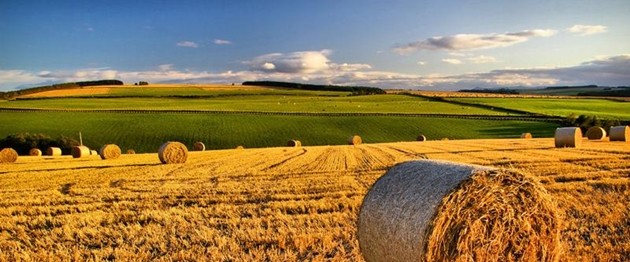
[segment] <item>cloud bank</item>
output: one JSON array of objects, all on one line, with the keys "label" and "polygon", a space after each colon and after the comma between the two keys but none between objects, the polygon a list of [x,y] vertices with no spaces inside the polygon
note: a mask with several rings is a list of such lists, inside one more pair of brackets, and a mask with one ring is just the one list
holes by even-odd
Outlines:
[{"label": "cloud bank", "polygon": [[510,46],[519,43],[527,41],[533,37],[547,37],[555,35],[557,31],[550,29],[536,29],[532,30],[526,30],[518,32],[514,32],[501,34],[460,34],[449,36],[440,36],[432,37],[422,41],[418,41],[400,45],[393,48],[393,51],[402,54],[406,54],[417,51],[424,50],[442,50],[459,51],[466,50],[485,49]]}]

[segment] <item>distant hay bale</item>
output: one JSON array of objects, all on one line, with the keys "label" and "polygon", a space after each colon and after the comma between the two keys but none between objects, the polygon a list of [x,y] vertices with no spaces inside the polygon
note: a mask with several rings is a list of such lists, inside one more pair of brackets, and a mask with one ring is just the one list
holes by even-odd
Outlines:
[{"label": "distant hay bale", "polygon": [[73,158],[81,158],[86,157],[90,155],[90,150],[88,147],[84,146],[73,146],[71,149],[71,154]]},{"label": "distant hay bale", "polygon": [[104,160],[115,159],[119,158],[121,154],[121,150],[120,147],[114,144],[106,144],[99,149],[99,156]]},{"label": "distant hay bale", "polygon": [[393,167],[375,183],[364,198],[359,214],[357,235],[361,252],[366,261],[558,261],[560,254],[560,222],[554,205],[544,188],[540,184],[517,172],[472,165],[467,165],[444,161],[421,160],[402,163]]},{"label": "distant hay bale", "polygon": [[606,135],[606,132],[602,127],[594,126],[590,128],[589,128],[586,133],[585,136],[590,140],[601,140],[605,139]]},{"label": "distant hay bale", "polygon": [[416,141],[418,141],[423,142],[427,140],[425,136],[423,134],[419,134],[421,135],[418,135]]},{"label": "distant hay bale", "polygon": [[48,147],[46,151],[46,155],[51,156],[60,156],[62,155],[62,151],[61,148],[55,147]]},{"label": "distant hay bale", "polygon": [[355,135],[348,138],[348,144],[351,145],[359,145],[363,143],[361,136]]},{"label": "distant hay bale", "polygon": [[136,154],[135,150],[133,149],[128,149],[126,152],[126,154]]},{"label": "distant hay bale", "polygon": [[16,162],[18,158],[18,154],[14,149],[10,148],[2,148],[4,149],[0,150],[0,163],[12,163]]},{"label": "distant hay bale", "polygon": [[287,146],[290,147],[301,147],[301,141],[297,140],[290,140],[287,142]]},{"label": "distant hay bale", "polygon": [[94,156],[99,154],[98,153],[96,150],[95,150],[90,150],[90,155]]},{"label": "distant hay bale", "polygon": [[627,126],[615,126],[610,128],[610,141],[630,141],[630,127],[626,125]]},{"label": "distant hay bale", "polygon": [[42,151],[40,149],[36,148],[33,148],[29,150],[29,155],[32,156],[42,156]]},{"label": "distant hay bale", "polygon": [[445,138],[441,138],[442,141],[447,141],[450,139],[446,137]]},{"label": "distant hay bale", "polygon": [[554,135],[555,145],[556,148],[569,147],[580,147],[582,142],[582,133],[580,128],[576,127],[564,127],[562,128],[557,128]]},{"label": "distant hay bale", "polygon": [[187,147],[183,144],[179,142],[169,141],[160,146],[158,152],[158,156],[160,160],[163,164],[167,164],[186,163],[188,156],[188,151]]},{"label": "distant hay bale", "polygon": [[528,133],[522,133],[521,136],[522,139],[532,139],[533,137],[531,133],[527,132]]},{"label": "distant hay bale", "polygon": [[202,142],[195,142],[193,145],[193,151],[205,151],[205,147],[206,148],[204,143]]},{"label": "distant hay bale", "polygon": [[240,149],[238,150],[244,149],[244,146],[240,145],[235,148],[236,149]]}]

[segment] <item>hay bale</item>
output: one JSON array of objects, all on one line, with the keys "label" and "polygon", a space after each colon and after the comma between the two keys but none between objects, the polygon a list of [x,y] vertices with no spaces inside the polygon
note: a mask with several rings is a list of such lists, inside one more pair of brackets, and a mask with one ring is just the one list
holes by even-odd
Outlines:
[{"label": "hay bale", "polygon": [[106,144],[99,149],[99,154],[101,158],[101,159],[106,160],[111,159],[115,159],[119,158],[121,154],[121,150],[120,147],[114,144]]},{"label": "hay bale", "polygon": [[33,148],[29,150],[29,155],[32,156],[42,156],[42,151],[40,149],[36,148]]},{"label": "hay bale", "polygon": [[96,150],[95,150],[90,150],[90,155],[94,156],[99,154],[98,153]]},{"label": "hay bale", "polygon": [[419,134],[421,135],[418,135],[416,140],[422,142],[423,142],[427,140],[425,136],[423,134]]},{"label": "hay bale", "polygon": [[626,125],[627,126],[615,126],[610,128],[610,141],[630,141],[630,127]]},{"label": "hay bale", "polygon": [[193,151],[205,151],[205,147],[206,148],[204,143],[202,142],[195,142],[193,145]]},{"label": "hay bale", "polygon": [[240,150],[244,149],[244,146],[240,145],[235,148],[236,149]]},{"label": "hay bale", "polygon": [[527,132],[528,133],[522,133],[521,136],[522,139],[532,139],[533,137],[531,133]]},{"label": "hay bale", "polygon": [[160,146],[158,153],[159,160],[164,164],[186,163],[188,156],[188,151],[187,147],[183,144],[179,142],[169,141]]},{"label": "hay bale", "polygon": [[288,147],[301,147],[301,141],[297,140],[289,140],[287,144]]},{"label": "hay bale", "polygon": [[557,128],[554,135],[555,145],[556,148],[569,147],[577,147],[581,146],[582,140],[582,133],[580,128],[576,127],[565,127],[561,128]]},{"label": "hay bale", "polygon": [[393,167],[373,185],[363,200],[358,219],[358,238],[361,251],[366,261],[508,261],[512,260],[527,261],[556,261],[560,253],[560,226],[556,208],[544,188],[539,184],[516,172],[444,161],[420,160],[406,162]]},{"label": "hay bale", "polygon": [[62,151],[61,148],[55,147],[48,147],[46,151],[46,155],[51,156],[60,156],[62,155]]},{"label": "hay bale", "polygon": [[126,154],[136,154],[135,150],[133,149],[128,149],[126,152]]},{"label": "hay bale", "polygon": [[4,149],[0,150],[0,163],[12,163],[16,162],[18,158],[18,154],[14,149],[10,148],[2,148]]},{"label": "hay bale", "polygon": [[585,135],[589,140],[602,140],[606,138],[606,131],[601,127],[600,127],[595,126],[588,129]]},{"label": "hay bale", "polygon": [[348,144],[351,145],[358,145],[362,144],[362,138],[360,136],[356,135],[352,136],[348,139]]},{"label": "hay bale", "polygon": [[71,148],[71,154],[73,158],[79,158],[86,157],[90,155],[90,150],[88,147],[84,146],[75,146]]}]

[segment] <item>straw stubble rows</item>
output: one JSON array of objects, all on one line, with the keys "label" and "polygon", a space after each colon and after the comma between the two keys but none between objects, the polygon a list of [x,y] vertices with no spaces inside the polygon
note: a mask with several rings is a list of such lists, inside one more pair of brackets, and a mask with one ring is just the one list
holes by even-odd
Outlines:
[{"label": "straw stubble rows", "polygon": [[307,260],[316,259],[361,260],[356,233],[357,217],[363,197],[371,185],[393,165],[406,160],[426,158],[447,160],[512,169],[537,177],[556,203],[561,219],[561,239],[564,256],[578,259],[615,260],[629,260],[630,212],[627,205],[630,201],[630,146],[622,142],[585,141],[580,148],[554,148],[553,139],[461,140],[335,146],[250,149],[190,152],[187,164],[162,165],[155,154],[122,155],[117,159],[104,161],[97,158],[75,159],[68,157],[20,157],[16,163],[3,165],[0,180],[0,260],[30,259],[35,260],[105,259],[138,260],[162,259],[221,260]]}]

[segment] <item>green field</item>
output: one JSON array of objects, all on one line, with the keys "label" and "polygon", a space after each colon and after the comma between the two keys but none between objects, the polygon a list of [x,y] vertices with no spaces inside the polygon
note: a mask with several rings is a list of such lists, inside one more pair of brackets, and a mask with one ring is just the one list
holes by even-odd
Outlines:
[{"label": "green field", "polygon": [[194,86],[160,87],[150,87],[134,86],[132,87],[118,87],[112,88],[108,94],[94,95],[94,97],[109,97],[132,96],[149,97],[172,96],[214,96],[237,95],[291,95],[326,96],[346,96],[350,94],[349,92],[321,91],[297,90],[293,89],[271,88],[262,87],[258,89],[250,90],[229,90],[206,88]]},{"label": "green field", "polygon": [[266,147],[283,146],[291,139],[301,140],[304,145],[322,145],[345,144],[348,137],[355,134],[361,135],[366,143],[405,141],[415,140],[416,136],[421,133],[425,134],[430,141],[446,137],[452,139],[495,138],[510,138],[519,137],[522,132],[531,132],[536,137],[548,137],[553,135],[556,124],[539,122],[475,120],[416,117],[378,117],[370,116],[348,117],[292,116],[266,116],[243,114],[236,115],[163,113],[159,114],[101,113],[74,112],[70,113],[48,112],[0,112],[0,137],[23,132],[48,134],[52,137],[63,135],[78,139],[78,131],[82,132],[84,144],[92,148],[97,148],[107,143],[117,143],[123,150],[133,149],[139,152],[156,152],[161,143],[172,140],[182,141],[189,146],[196,141],[203,141],[209,149],[233,148],[239,145],[247,147]]},{"label": "green field", "polygon": [[492,106],[497,107],[513,109],[554,116],[560,116],[565,117],[571,114],[584,115],[590,115],[597,116],[602,119],[630,120],[630,102],[624,102],[601,99],[564,99],[530,98],[448,98],[448,100]]},{"label": "green field", "polygon": [[234,111],[279,112],[339,112],[372,113],[376,112],[387,113],[416,113],[506,115],[504,112],[469,106],[463,106],[445,102],[431,101],[423,98],[400,95],[382,95],[333,97],[321,96],[314,93],[309,96],[305,95],[262,95],[258,94],[212,97],[214,98],[162,98],[158,97],[110,98],[58,98],[31,100],[17,100],[0,103],[0,107],[13,108],[75,109],[146,109],[173,110],[201,110]]}]

